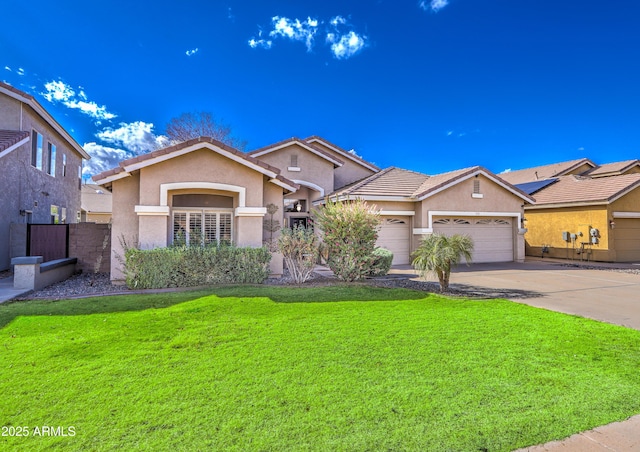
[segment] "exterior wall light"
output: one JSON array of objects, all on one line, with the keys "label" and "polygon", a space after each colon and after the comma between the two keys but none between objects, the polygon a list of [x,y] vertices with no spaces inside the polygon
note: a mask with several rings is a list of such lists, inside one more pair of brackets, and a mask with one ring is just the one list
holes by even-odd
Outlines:
[{"label": "exterior wall light", "polygon": [[609,224],[611,229],[614,229],[615,227],[615,222],[614,220],[610,220]]}]

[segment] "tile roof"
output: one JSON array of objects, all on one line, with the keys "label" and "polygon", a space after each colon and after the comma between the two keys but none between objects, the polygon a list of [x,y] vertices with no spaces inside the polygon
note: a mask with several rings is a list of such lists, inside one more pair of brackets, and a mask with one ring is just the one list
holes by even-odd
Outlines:
[{"label": "tile roof", "polygon": [[390,167],[359,181],[342,188],[329,196],[333,197],[354,197],[377,196],[386,197],[390,196],[395,197],[411,197],[414,193],[429,177],[428,175],[394,167]]},{"label": "tile roof", "polygon": [[499,177],[512,184],[518,184],[565,175],[585,164],[591,165],[593,167],[597,166],[590,160],[586,158],[574,160],[529,168],[507,172],[499,174]]},{"label": "tile roof", "polygon": [[640,167],[640,160],[630,160],[619,162],[615,162],[601,165],[594,169],[588,172],[587,175],[591,177],[601,177],[615,175],[619,175],[623,174],[636,166]]},{"label": "tile roof", "polygon": [[488,177],[529,202],[533,202],[532,198],[527,194],[479,166],[475,166],[445,173],[429,176],[425,174],[394,167],[387,168],[360,181],[345,187],[331,194],[330,198],[357,197],[401,197],[421,200],[464,179],[480,172],[484,173]]},{"label": "tile roof", "polygon": [[572,175],[559,177],[557,181],[539,191],[535,194],[536,203],[534,207],[544,205],[576,203],[582,204],[595,203],[608,203],[613,201],[630,191],[640,186],[640,174],[629,174],[605,178],[594,178]]},{"label": "tile roof", "polygon": [[180,151],[200,143],[212,145],[225,151],[235,157],[246,162],[247,165],[254,165],[260,167],[273,174],[273,177],[286,184],[293,187],[299,187],[294,182],[280,175],[279,169],[210,137],[199,137],[148,153],[137,156],[120,162],[118,167],[105,171],[93,176],[93,180],[99,183],[107,183],[101,182],[116,175],[130,171],[133,165],[136,169],[142,167],[153,164],[153,160],[159,158],[164,157],[171,158],[171,154],[180,155]]},{"label": "tile roof", "polygon": [[307,147],[317,154],[321,157],[333,163],[337,166],[342,166],[345,162],[319,147],[298,138],[293,137],[249,152],[248,153],[249,156],[258,157],[262,155],[277,151],[278,150],[292,144],[297,144],[303,147]]},{"label": "tile roof", "polygon": [[27,131],[1,130],[0,131],[0,153],[6,150],[15,145],[21,141],[29,137],[30,133]]},{"label": "tile roof", "polygon": [[345,157],[355,161],[375,171],[380,171],[380,168],[356,154],[355,152],[349,151],[317,135],[312,136],[308,137],[303,140],[308,143],[313,143],[313,141],[318,141],[322,143],[328,147],[332,148],[340,154],[341,154]]}]

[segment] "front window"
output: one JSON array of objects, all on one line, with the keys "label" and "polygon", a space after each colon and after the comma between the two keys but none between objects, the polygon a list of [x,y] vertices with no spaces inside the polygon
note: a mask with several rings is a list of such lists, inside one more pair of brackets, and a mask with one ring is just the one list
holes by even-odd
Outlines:
[{"label": "front window", "polygon": [[201,246],[215,244],[231,244],[233,239],[232,230],[232,212],[228,211],[198,210],[191,210],[187,211],[174,211],[173,216],[173,235],[172,240],[174,245],[180,245],[184,244]]},{"label": "front window", "polygon": [[55,177],[56,163],[56,147],[54,144],[50,143],[48,145],[48,172],[50,175]]},{"label": "front window", "polygon": [[33,129],[32,136],[32,146],[31,165],[41,170],[43,169],[43,135],[34,130]]}]

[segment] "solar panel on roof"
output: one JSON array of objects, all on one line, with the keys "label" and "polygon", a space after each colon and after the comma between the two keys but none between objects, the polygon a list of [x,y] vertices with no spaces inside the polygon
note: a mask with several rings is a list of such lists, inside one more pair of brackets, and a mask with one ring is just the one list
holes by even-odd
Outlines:
[{"label": "solar panel on roof", "polygon": [[515,184],[515,187],[528,194],[531,195],[550,185],[558,180],[557,178],[550,178],[552,179],[547,179],[530,182],[519,184]]}]

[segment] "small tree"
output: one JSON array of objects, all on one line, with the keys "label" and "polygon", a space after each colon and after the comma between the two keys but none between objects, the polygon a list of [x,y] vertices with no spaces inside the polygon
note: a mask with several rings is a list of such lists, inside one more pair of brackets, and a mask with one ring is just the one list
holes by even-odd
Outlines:
[{"label": "small tree", "polygon": [[270,251],[274,251],[276,248],[273,241],[273,233],[278,231],[281,228],[279,220],[274,220],[274,215],[279,210],[278,206],[272,203],[266,205],[267,212],[271,218],[263,220],[263,228],[269,232],[269,236],[268,247]]},{"label": "small tree", "polygon": [[438,233],[434,233],[423,239],[418,249],[413,254],[413,265],[423,278],[428,273],[435,273],[438,278],[441,292],[447,291],[449,284],[451,268],[456,266],[464,256],[468,264],[471,260],[471,256],[474,246],[473,241],[470,236],[457,234],[450,236]]},{"label": "small tree", "polygon": [[233,136],[231,126],[215,118],[214,115],[208,112],[197,112],[193,113],[184,113],[177,117],[172,118],[166,126],[165,134],[173,144],[204,136],[210,137],[235,148],[243,151],[246,146],[246,141],[241,140]]},{"label": "small tree", "polygon": [[295,227],[282,229],[281,234],[278,240],[278,247],[283,256],[288,269],[292,278],[296,284],[301,284],[309,279],[314,269],[318,254],[318,240],[316,234],[309,228],[305,228],[300,225]]},{"label": "small tree", "polygon": [[375,207],[368,205],[363,199],[341,202],[334,202],[328,199],[325,206],[314,211],[315,221],[324,234],[323,239],[327,255],[327,264],[338,278],[347,281],[353,281],[365,278],[371,271],[372,265],[376,259],[374,252],[378,235],[377,230],[379,223],[379,213]]}]

